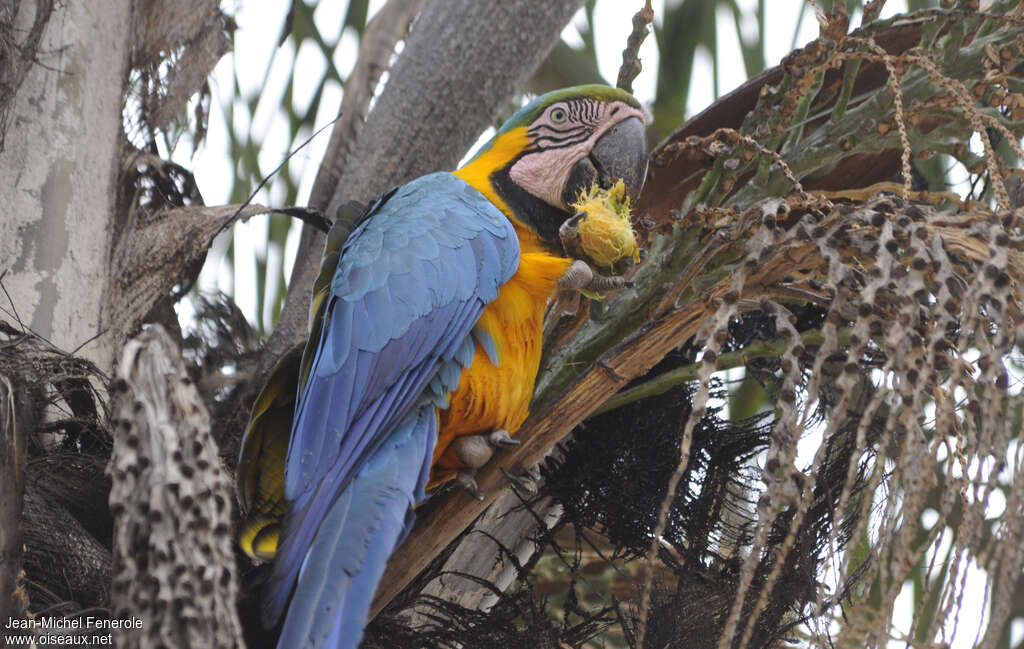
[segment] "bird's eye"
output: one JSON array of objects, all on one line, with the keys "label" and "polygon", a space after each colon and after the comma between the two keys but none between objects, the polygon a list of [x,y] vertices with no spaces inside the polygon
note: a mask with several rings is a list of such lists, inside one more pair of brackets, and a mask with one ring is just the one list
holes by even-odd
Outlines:
[{"label": "bird's eye", "polygon": [[568,120],[568,115],[565,109],[560,107],[556,107],[550,112],[549,116],[552,122],[557,125],[563,124]]}]

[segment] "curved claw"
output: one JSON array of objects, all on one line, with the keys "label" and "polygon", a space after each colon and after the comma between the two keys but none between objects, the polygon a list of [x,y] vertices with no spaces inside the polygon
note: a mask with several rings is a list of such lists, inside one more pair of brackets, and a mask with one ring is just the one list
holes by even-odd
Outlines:
[{"label": "curved claw", "polygon": [[455,479],[456,484],[463,488],[471,496],[479,501],[483,501],[484,497],[475,479],[475,469],[469,470],[459,470]]},{"label": "curved claw", "polygon": [[452,443],[451,447],[456,457],[464,466],[456,475],[455,482],[473,497],[482,501],[484,497],[475,479],[477,469],[485,465],[492,457],[496,449],[513,447],[518,446],[521,442],[512,438],[506,429],[497,429],[490,432],[457,437]]},{"label": "curved claw", "polygon": [[538,490],[537,484],[529,473],[526,473],[525,476],[516,476],[512,474],[503,467],[499,468],[499,470],[514,486],[530,494],[536,494]]},{"label": "curved claw", "polygon": [[520,445],[521,441],[513,439],[506,429],[497,429],[488,435],[488,442],[495,447],[514,447]]},{"label": "curved claw", "polygon": [[581,219],[585,216],[585,212],[579,211],[572,217],[563,222],[559,229],[559,236],[563,249],[567,256],[579,259],[585,255],[578,230]]},{"label": "curved claw", "polygon": [[592,280],[585,288],[588,290],[600,292],[612,290],[624,287],[627,281],[623,276],[607,276],[595,274]]}]

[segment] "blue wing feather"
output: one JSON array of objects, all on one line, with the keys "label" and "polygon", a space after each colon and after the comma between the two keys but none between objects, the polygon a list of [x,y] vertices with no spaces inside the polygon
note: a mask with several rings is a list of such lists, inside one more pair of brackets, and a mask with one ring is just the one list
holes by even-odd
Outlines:
[{"label": "blue wing feather", "polygon": [[489,332],[481,326],[473,327],[472,336],[485,352],[493,365],[500,366],[501,361],[501,357],[495,341]]},{"label": "blue wing feather", "polygon": [[[449,173],[426,175],[391,193],[349,237],[335,271],[320,336],[306,385],[300,390],[285,468],[285,495],[290,505],[273,571],[264,598],[264,621],[274,624],[292,598],[279,647],[353,646],[336,640],[361,632],[370,602],[388,556],[410,520],[409,507],[424,495],[436,433],[435,404],[444,403],[447,392],[455,389],[463,367],[472,362],[473,339],[469,336],[483,309],[519,266],[519,244],[510,223],[483,195]],[[399,461],[397,474],[386,468]],[[338,632],[339,621],[349,634]]]},{"label": "blue wing feather", "polygon": [[439,245],[435,238],[429,237],[416,237],[408,239],[409,252],[420,259],[435,259],[439,254]]},{"label": "blue wing feather", "polygon": [[472,365],[475,351],[475,347],[472,336],[466,336],[463,340],[456,354],[456,359],[463,369],[469,369]]}]

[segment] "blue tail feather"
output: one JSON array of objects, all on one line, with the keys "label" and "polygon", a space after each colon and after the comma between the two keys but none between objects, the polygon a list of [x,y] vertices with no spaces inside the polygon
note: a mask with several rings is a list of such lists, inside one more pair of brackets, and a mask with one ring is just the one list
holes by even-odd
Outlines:
[{"label": "blue tail feather", "polygon": [[437,432],[437,419],[433,406],[425,405],[414,410],[396,428],[389,439],[368,460],[357,476],[332,505],[304,558],[278,644],[278,649],[356,649],[362,637],[362,632],[377,585],[385,569],[387,560],[411,523],[410,509],[422,495],[429,471],[410,471],[409,467],[429,467]]}]

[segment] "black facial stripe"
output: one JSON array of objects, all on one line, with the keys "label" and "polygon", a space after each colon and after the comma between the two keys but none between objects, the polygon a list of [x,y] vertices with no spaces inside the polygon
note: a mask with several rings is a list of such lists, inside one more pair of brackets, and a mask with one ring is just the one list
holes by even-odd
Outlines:
[{"label": "black facial stripe", "polygon": [[586,141],[586,137],[567,140],[557,140],[553,138],[543,137],[534,141],[529,151],[534,152],[540,150],[550,150],[569,147],[582,142]]},{"label": "black facial stripe", "polygon": [[535,143],[545,139],[551,140],[557,142],[563,142],[570,139],[582,141],[590,137],[591,129],[573,129],[570,131],[555,131],[548,133],[535,132],[530,134],[530,140],[534,141]]},{"label": "black facial stripe", "polygon": [[595,125],[598,117],[595,104],[594,102],[587,100],[581,100],[579,103],[580,120],[586,124]]},{"label": "black facial stripe", "polygon": [[579,124],[570,124],[560,127],[554,127],[546,125],[541,125],[534,127],[529,130],[529,134],[533,137],[547,137],[572,136],[586,133],[590,131],[589,127]]},{"label": "black facial stripe", "polygon": [[582,99],[584,100],[578,100],[578,104],[581,121],[591,124],[596,123],[597,115],[596,105],[593,101]]},{"label": "black facial stripe", "polygon": [[577,124],[573,124],[563,128],[559,128],[543,125],[530,129],[529,134],[532,142],[528,150],[533,151],[541,149],[551,149],[569,146],[586,141],[593,131],[589,127]]},{"label": "black facial stripe", "polygon": [[567,100],[557,105],[565,110],[571,121],[588,125],[595,125],[599,117],[599,109],[598,102],[589,99],[581,98]]},{"label": "black facial stripe", "polygon": [[568,117],[566,123],[560,125],[546,124],[531,126],[528,131],[532,143],[527,150],[531,151],[553,149],[571,146],[585,141],[590,137],[600,118],[600,109],[599,102],[584,98],[576,98],[567,100],[555,105],[565,111]]}]

